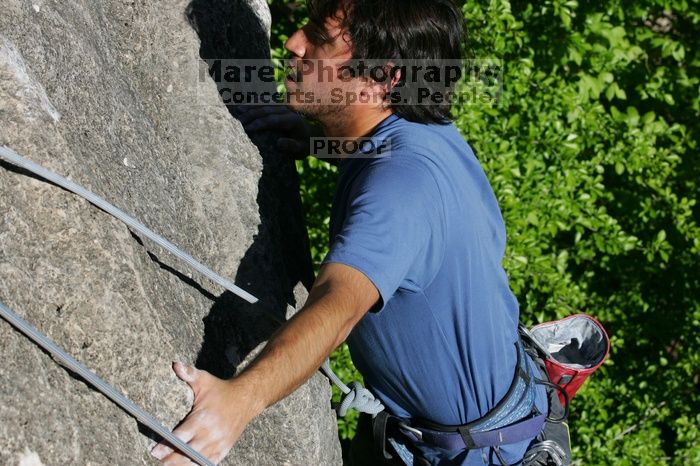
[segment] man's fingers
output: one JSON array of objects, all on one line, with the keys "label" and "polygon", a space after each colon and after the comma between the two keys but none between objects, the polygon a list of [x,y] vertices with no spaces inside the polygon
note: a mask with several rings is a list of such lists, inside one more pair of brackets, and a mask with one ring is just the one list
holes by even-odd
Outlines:
[{"label": "man's fingers", "polygon": [[199,436],[190,442],[190,446],[202,454],[215,464],[217,464],[224,459],[231,449],[231,446],[226,446],[220,439],[212,435],[207,436]]},{"label": "man's fingers", "polygon": [[239,121],[244,125],[251,121],[268,115],[289,113],[291,111],[283,105],[268,105],[270,106],[254,107],[246,110],[242,110],[238,117]]},{"label": "man's fingers", "polygon": [[[217,464],[224,458],[228,451],[224,451],[221,445],[206,436],[200,436],[189,442],[189,446],[206,457],[212,462]],[[169,455],[162,459],[162,463],[168,466],[180,466],[193,464],[191,460],[178,451],[174,451]]]},{"label": "man's fingers", "polygon": [[160,443],[153,448],[150,453],[157,459],[161,460],[169,455],[173,453],[174,449],[169,444],[164,442]]},{"label": "man's fingers", "polygon": [[302,130],[303,123],[298,115],[291,113],[286,113],[284,114],[273,114],[264,116],[243,124],[246,131],[256,131],[270,129],[274,130],[276,129],[287,130],[297,129]]},{"label": "man's fingers", "polygon": [[[194,436],[195,430],[192,425],[189,416],[180,426],[173,430],[173,434],[184,442],[187,443],[191,441]],[[151,452],[154,457],[161,460],[174,452],[174,448],[167,443],[163,442],[155,447]]]},{"label": "man's fingers", "polygon": [[193,462],[187,457],[178,452],[175,452],[167,457],[161,460],[162,464],[169,466],[199,466]]},{"label": "man's fingers", "polygon": [[193,383],[195,385],[200,375],[200,371],[194,367],[186,365],[180,362],[173,362],[173,369],[178,377],[182,380],[186,382],[194,389]]},{"label": "man's fingers", "polygon": [[281,137],[277,141],[277,147],[280,151],[285,152],[291,154],[296,157],[305,157],[309,155],[309,145],[307,141],[303,143],[299,140],[288,138]]},{"label": "man's fingers", "polygon": [[[233,445],[240,434],[235,423],[231,424],[230,419],[236,419],[235,412],[231,408],[231,400],[237,399],[228,392],[237,386],[228,384],[204,370],[200,370],[181,363],[173,363],[173,369],[178,377],[189,384],[194,393],[194,401],[191,411],[172,432],[176,437],[205,456],[219,462]],[[186,455],[164,441],[151,450],[151,454],[163,463],[171,466],[186,465],[192,464]]]},{"label": "man's fingers", "polygon": [[192,415],[188,415],[188,416],[177,428],[173,430],[173,434],[181,440],[186,443],[190,442],[193,438],[199,427],[197,421],[195,421]]}]

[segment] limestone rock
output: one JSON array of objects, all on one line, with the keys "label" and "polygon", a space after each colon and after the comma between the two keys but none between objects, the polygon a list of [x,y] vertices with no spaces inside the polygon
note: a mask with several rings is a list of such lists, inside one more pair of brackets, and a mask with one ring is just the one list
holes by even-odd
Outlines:
[{"label": "limestone rock", "polygon": [[[191,392],[170,370],[171,360],[189,361],[222,377],[232,375],[256,352],[285,316],[303,303],[312,274],[299,203],[296,175],[290,162],[272,151],[263,137],[253,143],[220,99],[215,82],[206,79],[192,87],[202,57],[239,58],[264,57],[268,47],[269,12],[263,0],[232,1],[92,0],[5,0],[0,17],[0,143],[99,194],[260,299],[262,303],[250,306],[207,280],[152,243],[131,233],[122,223],[78,197],[2,162],[0,166],[0,299],[93,370],[171,428],[189,411]],[[148,454],[150,435],[122,410],[66,371],[0,318],[0,465],[127,465],[156,464]],[[341,463],[328,383],[319,373],[289,398],[272,407],[250,425],[224,464],[236,465],[328,465]]]}]

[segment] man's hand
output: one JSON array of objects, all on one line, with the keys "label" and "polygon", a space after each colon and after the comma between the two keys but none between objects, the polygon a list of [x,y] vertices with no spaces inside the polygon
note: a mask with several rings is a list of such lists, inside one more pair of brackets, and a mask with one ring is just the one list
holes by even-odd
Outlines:
[{"label": "man's hand", "polygon": [[320,131],[306,122],[303,117],[282,105],[266,105],[262,106],[242,106],[237,108],[237,115],[246,132],[265,131],[276,131],[281,135],[277,140],[276,145],[279,150],[287,153],[295,159],[301,159],[310,155],[310,138],[315,135],[320,135]]},{"label": "man's hand", "polygon": [[[322,266],[303,308],[281,327],[272,337],[256,359],[236,377],[226,381],[219,379],[204,371],[175,364],[174,369],[179,378],[188,383],[194,392],[194,402],[191,412],[173,433],[215,463],[220,462],[231,449],[248,423],[265,409],[291,393],[312,375],[335,348],[343,342],[356,324],[380,298],[378,290],[364,274],[353,268],[339,263],[330,263]],[[169,466],[194,464],[188,459],[162,443],[151,452]]]},{"label": "man's hand", "polygon": [[[258,414],[255,404],[242,385],[236,379],[222,380],[204,371],[175,362],[173,369],[178,377],[189,384],[194,394],[194,401],[190,413],[173,432],[178,437],[212,461],[217,464],[227,455],[248,423]],[[169,466],[194,464],[188,458],[162,442],[150,452],[164,464]]]}]

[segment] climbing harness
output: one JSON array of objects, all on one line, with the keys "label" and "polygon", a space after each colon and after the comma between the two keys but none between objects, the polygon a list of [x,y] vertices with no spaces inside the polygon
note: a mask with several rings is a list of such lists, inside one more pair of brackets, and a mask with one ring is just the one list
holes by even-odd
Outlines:
[{"label": "climbing harness", "polygon": [[386,459],[391,459],[392,455],[387,450],[384,440],[388,436],[387,431],[399,432],[413,442],[418,441],[449,451],[472,449],[492,448],[500,456],[499,446],[533,439],[541,431],[546,419],[546,414],[538,412],[535,407],[536,387],[539,381],[529,361],[522,342],[515,343],[517,356],[516,369],[512,382],[506,394],[498,404],[483,417],[464,425],[442,425],[423,419],[416,418],[406,419],[391,415],[385,411],[376,416],[373,423],[373,433],[379,453]]},{"label": "climbing harness", "polygon": [[0,315],[11,324],[36,344],[48,352],[60,365],[77,374],[148,428],[155,432],[199,465],[204,466],[214,466],[211,462],[200,453],[181,440],[152,416],[140,408],[109,384],[99,377],[40,332],[34,327],[1,302],[0,303]]},{"label": "climbing harness", "polygon": [[[238,287],[229,280],[216,273],[170,242],[110,203],[79,185],[21,156],[7,147],[0,146],[0,159],[15,165],[82,197],[94,205],[118,219],[137,232],[148,238],[182,260],[190,266],[223,287],[250,303],[257,303],[259,299]],[[73,371],[79,374],[99,391],[112,400],[130,414],[164,438],[200,465],[211,466],[210,462],[196,451],[178,439],[166,428],[151,416],[121,394],[64,351],[39,331],[0,302],[0,315],[38,345],[46,350],[60,362]],[[343,384],[330,368],[328,360],[322,366],[323,371],[332,382],[336,384],[345,395],[339,409],[343,416],[351,408],[374,414],[384,409],[380,402],[357,382],[352,383],[352,389]]]},{"label": "climbing harness", "polygon": [[[523,459],[522,466],[568,466],[571,461],[570,439],[567,421],[570,400],[588,377],[603,363],[609,352],[610,344],[606,331],[598,321],[585,314],[577,314],[557,321],[540,324],[529,331],[523,326],[519,325],[516,371],[512,384],[504,398],[484,417],[461,426],[445,426],[421,419],[404,419],[383,411],[372,418],[373,438],[381,458],[392,459],[393,455],[387,450],[387,444],[391,444],[394,450],[406,464],[414,464],[412,453],[391,437],[399,434],[413,442],[418,441],[448,451],[485,448],[491,449],[501,464],[507,465],[500,451],[500,446],[532,439]],[[534,406],[534,385],[547,386],[548,408],[547,413],[539,413]],[[536,371],[526,362],[529,358],[535,363]]]}]

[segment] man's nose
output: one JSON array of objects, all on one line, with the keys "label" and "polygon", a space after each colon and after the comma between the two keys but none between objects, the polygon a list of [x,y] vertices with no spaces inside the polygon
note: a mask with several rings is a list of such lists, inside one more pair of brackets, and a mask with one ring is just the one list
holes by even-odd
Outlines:
[{"label": "man's nose", "polygon": [[288,39],[285,44],[285,48],[294,55],[298,57],[304,57],[306,50],[306,45],[308,42],[305,34],[303,30],[299,29],[290,37]]}]

